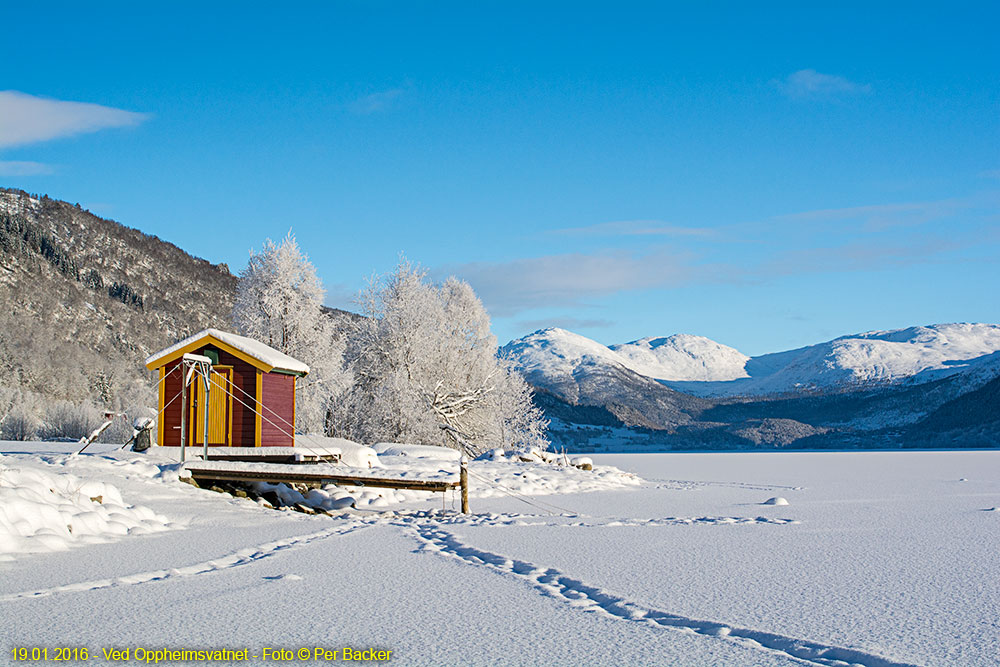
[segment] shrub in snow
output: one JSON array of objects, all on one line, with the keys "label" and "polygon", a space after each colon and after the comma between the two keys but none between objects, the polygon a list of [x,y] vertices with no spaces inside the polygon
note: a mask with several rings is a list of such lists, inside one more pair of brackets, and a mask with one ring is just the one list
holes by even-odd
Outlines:
[{"label": "shrub in snow", "polygon": [[33,403],[20,403],[12,407],[4,417],[0,429],[0,439],[23,441],[36,439],[43,425],[36,413]]},{"label": "shrub in snow", "polygon": [[103,412],[90,403],[73,403],[63,400],[58,400],[48,404],[45,409],[42,436],[46,438],[69,438],[75,440],[86,437],[104,422]]}]

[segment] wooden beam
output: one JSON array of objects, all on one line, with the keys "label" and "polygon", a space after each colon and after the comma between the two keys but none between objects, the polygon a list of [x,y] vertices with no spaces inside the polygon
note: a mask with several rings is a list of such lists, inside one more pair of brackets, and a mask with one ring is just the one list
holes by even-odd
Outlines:
[{"label": "wooden beam", "polygon": [[234,470],[202,469],[195,466],[188,466],[187,469],[196,480],[235,481],[265,481],[273,483],[325,483],[369,487],[392,488],[438,492],[443,492],[460,486],[460,481],[428,480],[331,474],[327,472],[275,472],[248,470]]}]

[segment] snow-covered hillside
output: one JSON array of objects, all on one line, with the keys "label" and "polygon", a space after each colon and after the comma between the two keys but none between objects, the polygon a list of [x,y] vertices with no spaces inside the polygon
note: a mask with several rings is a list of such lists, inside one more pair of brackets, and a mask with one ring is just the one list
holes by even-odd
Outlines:
[{"label": "snow-covered hillside", "polygon": [[889,331],[877,331],[845,336],[812,346],[750,358],[734,349],[699,336],[678,334],[664,338],[649,338],[609,347],[562,329],[542,329],[504,347],[536,385],[544,386],[584,366],[618,365],[663,382],[674,389],[701,396],[753,395],[859,387],[904,382],[913,384],[939,379],[959,372],[997,365],[996,353],[1000,350],[1000,325],[959,323],[912,327]]},{"label": "snow-covered hillside", "polygon": [[678,381],[727,381],[748,376],[745,367],[750,358],[733,348],[704,337],[687,334],[676,334],[668,337],[646,338],[624,344],[612,345],[611,349],[624,359],[624,364],[636,372],[656,379]]},{"label": "snow-covered hillside", "polygon": [[530,378],[555,378],[572,374],[584,366],[617,365],[624,366],[624,358],[606,346],[593,340],[560,328],[549,328],[537,331],[520,339],[512,341],[502,348],[503,353],[515,361],[521,370]]}]

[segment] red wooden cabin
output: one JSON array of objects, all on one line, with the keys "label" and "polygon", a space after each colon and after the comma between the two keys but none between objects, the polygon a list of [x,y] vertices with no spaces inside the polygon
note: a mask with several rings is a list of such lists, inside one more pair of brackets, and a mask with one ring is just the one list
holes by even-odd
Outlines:
[{"label": "red wooden cabin", "polygon": [[[208,445],[238,447],[294,446],[295,400],[296,379],[309,373],[307,365],[256,340],[214,329],[206,329],[146,359],[146,368],[159,371],[159,411],[157,442],[161,446],[180,446],[181,412],[182,356],[191,353],[208,357],[212,362],[209,414]],[[205,402],[203,382],[196,376],[187,386],[187,445],[200,446],[204,445],[203,411]]]}]

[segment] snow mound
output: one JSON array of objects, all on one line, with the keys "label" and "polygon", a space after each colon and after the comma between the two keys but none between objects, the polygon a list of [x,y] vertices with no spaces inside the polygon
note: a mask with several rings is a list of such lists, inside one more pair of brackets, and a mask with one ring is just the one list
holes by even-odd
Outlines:
[{"label": "snow mound", "polygon": [[789,502],[785,498],[781,497],[771,497],[762,503],[763,505],[776,506],[788,506]]},{"label": "snow mound", "polygon": [[448,447],[424,445],[393,443],[377,443],[371,447],[381,456],[393,456],[435,460],[448,461],[458,461],[461,455],[459,451]]},{"label": "snow mound", "polygon": [[381,467],[376,450],[372,448],[343,438],[329,437],[311,434],[298,440],[303,451],[307,452],[312,448],[319,450],[339,450],[341,456],[340,461],[344,465],[357,468],[370,468]]},{"label": "snow mound", "polygon": [[84,480],[68,473],[49,473],[38,470],[22,470],[0,466],[0,561],[14,559],[14,555],[65,550],[76,545],[111,541],[122,536],[164,531],[173,527],[166,518],[145,507],[126,505],[116,487],[102,482]]}]

